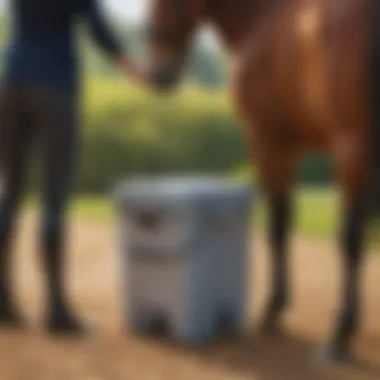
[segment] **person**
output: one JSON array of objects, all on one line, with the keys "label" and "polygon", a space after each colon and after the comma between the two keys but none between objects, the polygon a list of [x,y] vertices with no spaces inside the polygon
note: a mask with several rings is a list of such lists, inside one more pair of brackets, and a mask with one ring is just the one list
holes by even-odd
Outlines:
[{"label": "person", "polygon": [[48,286],[46,326],[53,333],[81,333],[86,329],[71,309],[64,288],[65,268],[65,211],[73,186],[79,138],[80,106],[80,71],[75,32],[80,25],[85,26],[99,47],[115,64],[125,74],[137,75],[120,42],[112,33],[97,0],[11,0],[10,11],[13,33],[6,54],[5,65],[1,80],[0,95],[0,162],[1,184],[0,211],[0,327],[22,327],[26,324],[15,303],[11,282],[11,242],[14,231],[16,217],[25,186],[25,175],[32,146],[38,141],[43,160],[44,180],[42,191],[43,195],[43,206],[40,241],[40,248]]}]

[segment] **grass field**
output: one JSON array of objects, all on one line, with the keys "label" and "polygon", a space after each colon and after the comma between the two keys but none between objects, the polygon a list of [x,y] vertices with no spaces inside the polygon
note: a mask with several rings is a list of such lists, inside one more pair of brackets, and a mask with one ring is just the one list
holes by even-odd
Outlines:
[{"label": "grass field", "polygon": [[[341,212],[340,214],[339,193],[331,188],[304,187],[299,189],[295,192],[294,203],[294,217],[293,232],[298,235],[308,239],[327,240],[336,239],[340,226]],[[117,214],[112,199],[105,196],[85,195],[75,197],[72,203],[70,209],[71,216],[84,222],[105,222],[116,221]],[[262,230],[266,225],[267,212],[265,199],[257,195],[254,205],[252,220],[253,227]],[[372,224],[372,227],[368,231],[369,241],[378,245],[380,241],[379,237],[379,224]],[[34,211],[38,205],[35,200],[30,200],[27,204],[27,210]]]},{"label": "grass field", "polygon": [[[333,237],[338,226],[339,218],[339,206],[337,193],[331,189],[325,188],[303,188],[296,192],[295,201],[295,230],[302,235],[309,238],[316,238],[320,239]],[[73,202],[71,208],[71,215],[84,221],[108,221],[113,220],[116,216],[114,206],[111,199],[100,196],[79,196]],[[261,228],[265,225],[266,211],[265,204],[260,197],[255,203],[253,222],[256,227]],[[29,201],[29,208],[34,209],[36,205],[36,201]]]}]

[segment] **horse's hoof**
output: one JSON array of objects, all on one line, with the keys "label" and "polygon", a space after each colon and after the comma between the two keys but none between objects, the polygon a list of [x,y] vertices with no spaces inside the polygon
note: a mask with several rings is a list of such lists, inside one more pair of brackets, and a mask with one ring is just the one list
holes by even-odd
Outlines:
[{"label": "horse's hoof", "polygon": [[328,344],[324,344],[317,348],[315,357],[318,363],[325,365],[335,365],[346,364],[352,361],[352,356],[350,355],[350,351],[346,348],[340,347],[333,345]]},{"label": "horse's hoof", "polygon": [[87,338],[90,334],[90,330],[83,325],[77,322],[73,323],[71,322],[51,321],[48,326],[48,330],[50,334],[63,337],[82,338]]},{"label": "horse's hoof", "polygon": [[259,330],[259,332],[263,335],[269,336],[275,338],[282,338],[286,335],[282,327],[277,322],[266,320],[262,325]]}]

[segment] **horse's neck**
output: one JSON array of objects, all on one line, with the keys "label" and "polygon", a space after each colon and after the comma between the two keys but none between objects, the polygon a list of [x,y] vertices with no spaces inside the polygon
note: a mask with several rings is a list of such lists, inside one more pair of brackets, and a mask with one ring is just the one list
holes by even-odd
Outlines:
[{"label": "horse's neck", "polygon": [[210,12],[209,18],[211,23],[219,35],[230,52],[238,50],[253,26],[266,14],[270,7],[276,4],[278,0],[219,0]]}]

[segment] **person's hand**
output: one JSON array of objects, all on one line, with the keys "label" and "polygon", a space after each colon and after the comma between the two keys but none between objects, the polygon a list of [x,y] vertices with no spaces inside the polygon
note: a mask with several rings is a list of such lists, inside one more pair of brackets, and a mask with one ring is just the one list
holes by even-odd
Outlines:
[{"label": "person's hand", "polygon": [[118,59],[117,64],[118,67],[121,72],[125,75],[130,77],[138,84],[144,86],[148,86],[149,82],[148,77],[149,76],[133,62],[128,56],[124,55]]}]

